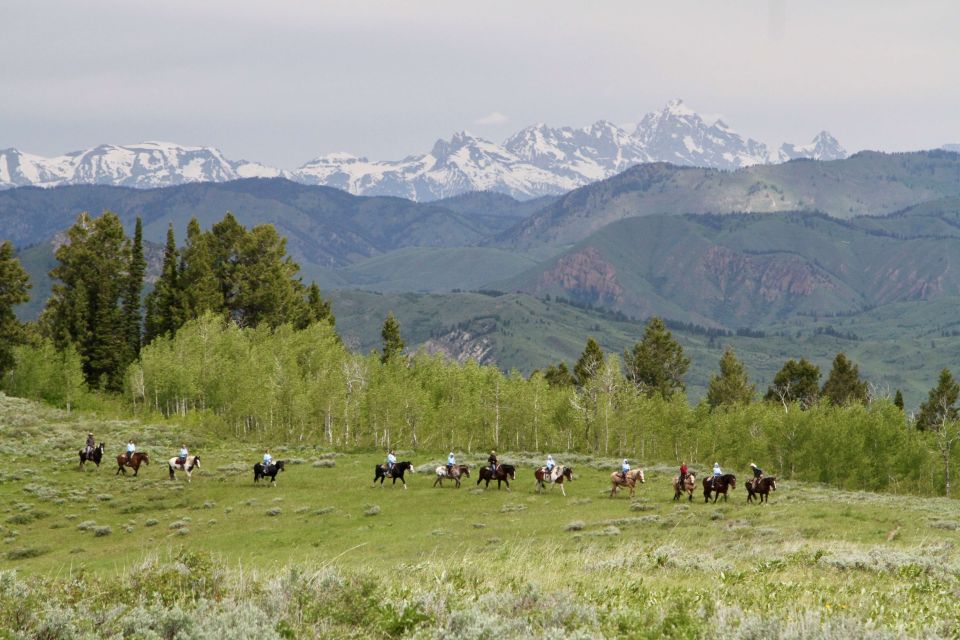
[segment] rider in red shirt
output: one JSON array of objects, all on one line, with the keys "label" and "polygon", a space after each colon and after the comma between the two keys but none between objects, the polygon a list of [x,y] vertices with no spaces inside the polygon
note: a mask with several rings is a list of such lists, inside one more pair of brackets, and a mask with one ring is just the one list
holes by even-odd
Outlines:
[{"label": "rider in red shirt", "polygon": [[685,462],[682,462],[680,468],[678,485],[682,490],[685,485],[685,480],[688,474],[688,468]]}]

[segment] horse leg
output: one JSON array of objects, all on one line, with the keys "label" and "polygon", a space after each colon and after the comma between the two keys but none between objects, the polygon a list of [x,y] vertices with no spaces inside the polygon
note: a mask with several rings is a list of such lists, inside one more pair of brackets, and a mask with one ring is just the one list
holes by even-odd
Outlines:
[{"label": "horse leg", "polygon": [[566,497],[565,490],[562,482],[561,484],[559,485],[563,496]]}]

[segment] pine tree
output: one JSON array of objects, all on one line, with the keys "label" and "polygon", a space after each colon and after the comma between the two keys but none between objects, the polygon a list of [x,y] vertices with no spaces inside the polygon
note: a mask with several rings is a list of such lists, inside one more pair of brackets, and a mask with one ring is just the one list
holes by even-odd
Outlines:
[{"label": "pine tree", "polygon": [[774,377],[773,384],[768,388],[764,400],[781,402],[785,408],[793,402],[799,402],[802,408],[808,408],[817,402],[819,394],[820,369],[802,357],[799,361],[789,359]]},{"label": "pine tree", "polygon": [[144,344],[148,343],[157,337],[165,335],[172,335],[179,327],[182,322],[182,315],[180,311],[180,291],[178,257],[173,227],[170,223],[167,233],[161,274],[153,289],[146,298],[146,309],[144,325]]},{"label": "pine tree", "polygon": [[330,324],[332,327],[335,326],[335,318],[333,314],[330,301],[323,299],[319,286],[314,282],[307,288],[306,300],[301,318],[296,325],[298,329],[303,329],[314,323],[324,321]]},{"label": "pine tree", "polygon": [[868,389],[866,381],[860,379],[858,366],[850,360],[841,352],[836,355],[829,375],[821,390],[821,395],[835,405],[844,405],[854,403],[864,404],[867,400]]},{"label": "pine tree", "polygon": [[897,389],[895,394],[894,401],[894,405],[902,411],[904,411],[904,401],[902,393],[900,389]]},{"label": "pine tree", "polygon": [[636,343],[632,349],[625,352],[624,359],[627,370],[627,377],[631,380],[649,396],[659,393],[666,399],[676,392],[685,390],[684,377],[690,365],[689,359],[684,356],[682,346],[673,338],[671,333],[660,318],[654,316],[648,323],[642,340]]},{"label": "pine tree", "polygon": [[14,313],[14,307],[29,300],[28,291],[31,287],[28,275],[14,254],[11,242],[5,241],[0,244],[0,379],[14,364],[12,347],[24,340],[23,327]]},{"label": "pine tree", "polygon": [[723,405],[742,405],[751,403],[755,395],[755,385],[750,384],[743,364],[738,360],[732,347],[727,347],[719,363],[721,373],[712,377],[709,383],[707,394],[707,403],[713,408]]},{"label": "pine tree", "polygon": [[916,423],[917,430],[936,430],[946,423],[958,421],[958,411],[956,407],[957,400],[960,395],[960,386],[954,379],[950,371],[945,368],[940,373],[937,386],[930,390],[927,401],[921,404]]},{"label": "pine tree", "polygon": [[604,365],[604,354],[601,347],[594,338],[588,337],[584,350],[574,367],[574,380],[577,386],[583,387],[587,382],[601,371]]},{"label": "pine tree", "polygon": [[142,220],[137,216],[132,247],[128,266],[123,298],[123,329],[126,345],[126,353],[124,366],[135,360],[139,355],[141,344],[141,295],[146,267],[142,243]]},{"label": "pine tree", "polygon": [[384,322],[381,333],[383,344],[383,348],[380,362],[385,363],[402,354],[405,345],[401,337],[399,323],[393,313],[390,312]]},{"label": "pine tree", "polygon": [[228,308],[234,318],[244,326],[256,326],[263,324],[275,327],[300,317],[305,303],[302,285],[297,277],[299,266],[285,253],[286,240],[278,234],[272,225],[258,225],[242,236],[237,266],[234,272],[236,292],[233,302]]},{"label": "pine tree", "polygon": [[[233,319],[237,320],[238,298],[241,288],[239,274],[243,241],[246,234],[246,230],[231,213],[227,213],[223,220],[213,225],[209,233],[204,234],[208,239],[209,257],[213,275],[218,285],[220,292],[218,301],[227,311]],[[191,313],[196,311],[191,308]]]},{"label": "pine tree", "polygon": [[[223,288],[215,272],[214,254],[211,248],[215,241],[212,231],[204,233],[195,217],[188,222],[185,246],[181,253],[181,263],[178,287],[183,321],[199,317],[208,312],[219,313],[226,313],[223,295]],[[229,225],[230,233],[235,230]]]},{"label": "pine tree", "polygon": [[574,380],[565,362],[561,362],[556,365],[550,365],[544,372],[543,377],[551,388],[564,388],[573,386]]},{"label": "pine tree", "polygon": [[113,213],[105,212],[99,218],[93,219],[83,212],[67,233],[68,242],[60,247],[55,254],[59,264],[49,273],[55,284],[40,322],[45,332],[54,340],[59,350],[73,344],[80,355],[86,384],[116,390],[121,387],[128,344],[124,322],[122,304],[128,285],[131,249],[119,218]]}]

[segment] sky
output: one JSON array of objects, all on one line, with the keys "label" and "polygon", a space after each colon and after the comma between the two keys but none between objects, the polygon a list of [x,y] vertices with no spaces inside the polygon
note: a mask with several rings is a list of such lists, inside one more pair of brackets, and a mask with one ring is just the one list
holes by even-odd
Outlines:
[{"label": "sky", "polygon": [[651,2],[537,0],[288,2],[202,1],[0,0],[0,40],[5,54],[0,69],[0,147],[51,156],[100,144],[161,140],[220,148],[228,158],[255,160],[290,170],[326,152],[344,151],[377,159],[395,159],[429,150],[435,140],[461,130],[498,142],[524,126],[540,122],[555,126],[585,126],[600,119],[628,125],[677,97],[705,116],[721,118],[739,132],[772,145],[807,142],[823,128],[834,134],[847,149],[914,150],[960,141],[960,2],[932,0],[921,2],[787,0]]}]

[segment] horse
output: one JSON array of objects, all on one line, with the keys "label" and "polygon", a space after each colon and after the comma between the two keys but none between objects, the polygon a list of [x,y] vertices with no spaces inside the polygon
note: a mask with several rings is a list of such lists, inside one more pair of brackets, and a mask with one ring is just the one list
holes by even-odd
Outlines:
[{"label": "horse", "polygon": [[554,466],[553,472],[548,472],[546,467],[540,467],[535,470],[535,476],[537,483],[537,492],[546,487],[546,483],[558,484],[564,497],[566,496],[563,484],[565,480],[573,482],[573,471],[572,467],[566,467],[562,465]]},{"label": "horse", "polygon": [[188,483],[191,481],[192,470],[195,468],[200,468],[200,456],[190,456],[187,457],[184,463],[179,462],[180,458],[179,456],[170,459],[168,463],[169,475],[170,480],[175,480],[175,470],[180,470],[185,472],[187,477]]},{"label": "horse", "polygon": [[99,467],[105,448],[104,443],[101,442],[97,447],[93,448],[88,456],[86,447],[85,447],[79,451],[79,465],[78,469],[82,469],[86,461],[91,461],[95,463],[97,467]]},{"label": "horse", "polygon": [[759,496],[759,503],[768,502],[769,492],[776,490],[776,476],[771,476],[758,479],[748,480],[745,484],[748,493],[747,498],[747,502],[753,502],[753,496]]},{"label": "horse", "polygon": [[696,485],[696,481],[695,474],[691,473],[687,473],[682,489],[679,485],[679,476],[675,476],[673,480],[673,487],[675,491],[674,501],[678,501],[684,492],[689,493],[688,497],[689,501],[692,501]]},{"label": "horse", "polygon": [[634,497],[637,479],[641,484],[646,482],[642,469],[627,471],[625,480],[621,472],[613,472],[610,477],[612,486],[610,496],[613,497],[620,486],[627,486],[630,490],[629,497]]},{"label": "horse", "polygon": [[510,491],[509,481],[515,478],[515,466],[507,464],[499,464],[494,472],[489,466],[485,466],[480,469],[477,485],[486,480],[485,489],[489,487],[490,480],[497,480],[499,490],[502,482],[506,484],[506,489]]},{"label": "horse", "polygon": [[705,502],[709,502],[711,492],[715,494],[712,502],[716,503],[718,497],[722,494],[726,502],[728,489],[736,489],[736,477],[732,474],[724,474],[720,476],[711,476],[703,478],[703,485]]},{"label": "horse", "polygon": [[254,483],[259,482],[259,480],[266,477],[270,477],[270,482],[275,484],[276,476],[279,472],[284,471],[284,460],[277,460],[267,467],[265,468],[263,464],[259,462],[255,464],[253,468],[254,474]]},{"label": "horse", "polygon": [[378,479],[382,488],[383,482],[388,476],[391,477],[394,485],[397,479],[401,480],[404,489],[408,489],[404,477],[404,473],[408,470],[413,474],[413,464],[409,461],[394,463],[393,469],[388,472],[386,465],[378,464],[375,468],[375,477],[372,484],[375,486]]},{"label": "horse", "polygon": [[128,461],[126,453],[120,454],[115,458],[118,464],[118,469],[115,475],[119,475],[121,472],[126,476],[125,466],[131,467],[134,471],[134,478],[138,475],[139,468],[141,463],[149,465],[149,460],[147,452],[135,452]]},{"label": "horse", "polygon": [[468,465],[454,465],[448,475],[448,468],[445,464],[436,468],[436,479],[433,486],[435,487],[439,484],[442,488],[442,481],[445,479],[453,479],[456,483],[456,487],[460,489],[460,477],[470,477],[469,469]]}]

